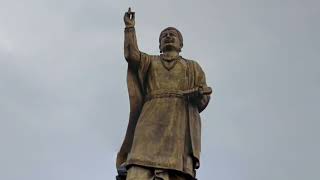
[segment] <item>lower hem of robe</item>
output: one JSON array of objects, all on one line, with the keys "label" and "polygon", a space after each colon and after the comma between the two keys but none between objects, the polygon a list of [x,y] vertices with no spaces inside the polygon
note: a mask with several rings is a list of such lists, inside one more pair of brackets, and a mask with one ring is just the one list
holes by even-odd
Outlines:
[{"label": "lower hem of robe", "polygon": [[125,165],[127,168],[133,165],[143,166],[146,167],[155,168],[171,170],[177,171],[184,174],[191,176],[193,179],[195,175],[193,171],[194,170],[185,170],[185,171],[181,169],[173,167],[170,167],[157,164],[159,163],[151,162],[149,160],[149,162],[137,160],[127,160],[125,164]]}]

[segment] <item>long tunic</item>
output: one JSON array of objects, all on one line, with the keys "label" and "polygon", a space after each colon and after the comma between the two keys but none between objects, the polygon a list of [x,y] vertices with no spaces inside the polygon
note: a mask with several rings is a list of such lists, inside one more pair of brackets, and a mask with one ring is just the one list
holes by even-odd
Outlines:
[{"label": "long tunic", "polygon": [[[127,164],[129,165],[133,164],[181,171],[194,176],[194,171],[192,156],[192,149],[190,139],[187,102],[185,98],[172,96],[173,97],[166,97],[152,98],[146,101],[144,104],[135,129],[132,147],[127,159]],[[150,62],[148,69],[148,72],[145,84],[145,90],[147,95],[156,93],[171,92],[187,90],[188,86],[187,65],[185,60],[181,58],[177,60],[176,64],[169,70],[165,68],[161,59],[160,56],[149,56],[145,54],[141,54],[140,68],[144,66],[144,62],[149,58]]]}]

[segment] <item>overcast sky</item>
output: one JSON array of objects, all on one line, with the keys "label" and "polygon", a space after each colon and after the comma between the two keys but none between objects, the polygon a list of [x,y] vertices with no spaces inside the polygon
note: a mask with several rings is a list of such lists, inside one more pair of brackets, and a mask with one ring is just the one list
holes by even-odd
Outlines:
[{"label": "overcast sky", "polygon": [[178,1],[168,0],[156,1],[144,0],[134,1],[88,0],[0,0],[0,180],[112,180],[116,174],[115,167],[115,158],[123,139],[128,121],[129,104],[126,86],[126,63],[123,57],[123,14],[130,5],[136,13],[136,28],[140,50],[152,54],[159,54],[158,37],[161,30],[168,26],[175,26],[183,33],[184,45],[182,57],[197,60],[206,73],[208,85],[213,87],[214,95],[210,104],[202,114],[202,146],[201,167],[198,173],[199,180],[320,180],[320,108],[320,94],[320,0],[218,0]]}]

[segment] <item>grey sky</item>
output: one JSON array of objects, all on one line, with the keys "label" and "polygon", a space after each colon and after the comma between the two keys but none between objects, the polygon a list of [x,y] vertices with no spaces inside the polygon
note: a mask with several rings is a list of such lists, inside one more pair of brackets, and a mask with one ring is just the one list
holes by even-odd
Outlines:
[{"label": "grey sky", "polygon": [[183,56],[198,61],[206,73],[208,84],[214,88],[215,94],[209,106],[202,114],[203,135],[201,167],[197,176],[202,180],[220,179],[227,180],[316,180],[320,178],[320,125],[319,121],[320,89],[320,22],[320,2],[315,0],[242,0],[156,1],[142,0],[138,1],[78,0],[31,0],[27,1],[1,0],[0,6],[0,180],[68,180],[72,179],[83,180],[115,179],[115,157],[123,139],[128,119],[128,100],[125,81],[126,75],[126,63],[123,57],[123,14],[130,5],[136,13],[136,28],[140,49],[151,54],[158,54],[158,37],[161,30],[168,26],[175,26],[182,32],[184,39]]}]

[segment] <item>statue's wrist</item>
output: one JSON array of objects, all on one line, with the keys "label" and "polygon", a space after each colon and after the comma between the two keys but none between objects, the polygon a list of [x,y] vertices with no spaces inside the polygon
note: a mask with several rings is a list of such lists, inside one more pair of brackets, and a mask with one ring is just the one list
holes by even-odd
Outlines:
[{"label": "statue's wrist", "polygon": [[134,25],[125,25],[125,28],[134,28]]},{"label": "statue's wrist", "polygon": [[125,28],[125,32],[131,32],[135,31],[135,30],[134,26],[128,26],[130,27],[126,26]]}]

